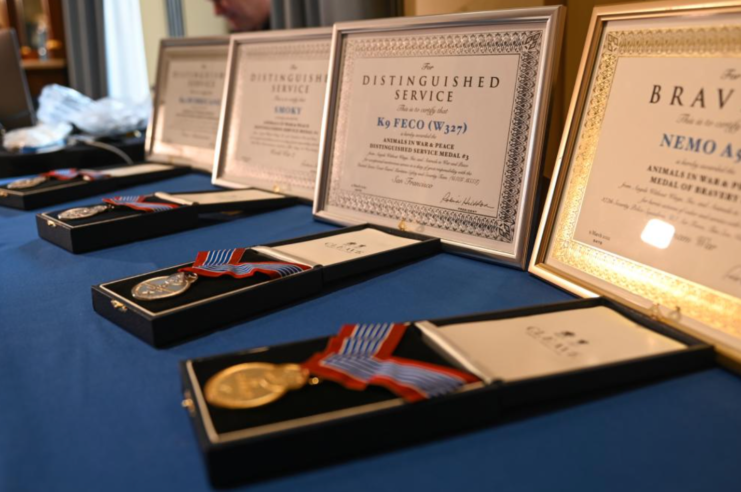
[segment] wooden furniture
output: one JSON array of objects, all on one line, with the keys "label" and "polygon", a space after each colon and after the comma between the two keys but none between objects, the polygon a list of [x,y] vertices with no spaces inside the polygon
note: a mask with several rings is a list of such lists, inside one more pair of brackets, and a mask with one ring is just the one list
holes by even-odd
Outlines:
[{"label": "wooden furniture", "polygon": [[23,63],[32,97],[38,97],[44,86],[54,83],[64,85],[69,85],[69,79],[67,69],[67,60],[64,42],[65,36],[65,29],[62,8],[62,0],[0,0],[0,26],[13,27],[17,32]]}]

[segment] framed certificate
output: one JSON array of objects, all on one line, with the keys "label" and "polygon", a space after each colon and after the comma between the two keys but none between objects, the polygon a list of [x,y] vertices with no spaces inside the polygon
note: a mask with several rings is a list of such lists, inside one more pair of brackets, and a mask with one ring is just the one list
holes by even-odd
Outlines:
[{"label": "framed certificate", "polygon": [[329,57],[331,33],[330,28],[316,28],[233,35],[230,46],[227,77],[228,81],[220,125],[213,177],[213,183],[230,188],[252,186],[309,200],[313,198]]},{"label": "framed certificate", "polygon": [[198,170],[210,173],[213,166],[215,144],[224,86],[229,36],[218,37],[165,39],[161,41],[159,54],[153,115],[148,130],[146,146],[147,160],[158,162],[189,165]]},{"label": "framed certificate", "polygon": [[524,268],[544,140],[544,126],[562,31],[563,7],[542,8],[380,20],[335,24],[330,74],[314,212],[318,218],[341,224],[372,222],[441,238],[448,249]]},{"label": "framed certificate", "polygon": [[741,357],[741,84],[741,3],[736,1],[705,4],[672,2],[607,7],[595,9],[555,173],[530,268],[533,273],[581,296],[603,295],[617,299],[716,344],[721,352]]}]

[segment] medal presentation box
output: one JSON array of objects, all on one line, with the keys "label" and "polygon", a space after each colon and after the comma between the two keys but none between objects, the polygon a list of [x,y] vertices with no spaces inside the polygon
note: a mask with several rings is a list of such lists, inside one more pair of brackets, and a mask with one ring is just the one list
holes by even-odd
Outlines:
[{"label": "medal presentation box", "polygon": [[[148,162],[187,166],[210,174],[213,166],[215,144],[221,106],[221,99],[224,86],[229,36],[163,39],[160,44],[152,118],[148,127],[144,147],[140,139],[126,140],[120,143],[106,142],[124,151],[135,163],[144,160]],[[120,163],[121,157],[111,152],[83,145],[78,145],[56,152],[34,155],[16,155],[0,153],[0,177],[23,176],[33,173],[41,173],[55,169],[79,167],[97,167]]]},{"label": "medal presentation box", "polygon": [[[473,375],[479,382],[470,382],[449,393],[410,403],[383,387],[370,384],[365,390],[354,390],[334,381],[309,379],[307,384],[279,385],[280,379],[254,377],[256,369],[271,371],[286,364],[302,364],[329,346],[327,339],[315,339],[181,362],[185,407],[190,414],[212,483],[218,487],[257,480],[430,439],[492,423],[503,417],[516,417],[521,406],[581,395],[707,367],[713,363],[712,347],[639,313],[605,299],[587,299],[553,305],[412,323],[393,352],[393,358],[457,369]],[[242,370],[246,377],[231,382],[216,375]]]},{"label": "medal presentation box", "polygon": [[[58,169],[74,167],[81,168],[94,168],[111,165],[122,164],[122,157],[111,151],[80,143],[54,152],[36,154],[20,154],[12,153],[0,148],[0,179],[38,174]],[[144,136],[139,137],[129,137],[101,140],[105,144],[110,145],[125,153],[132,161],[137,162],[144,159]]]},{"label": "medal presentation box", "polygon": [[332,46],[332,55],[314,212],[318,219],[343,225],[369,222],[440,238],[446,250],[523,269],[527,259],[544,143],[545,126],[553,79],[556,72],[565,10],[561,7],[536,8],[335,24]]},{"label": "medal presentation box", "polygon": [[81,253],[169,234],[198,227],[204,224],[203,214],[238,211],[245,213],[253,213],[287,206],[297,203],[294,198],[254,189],[168,193],[159,192],[152,195],[140,197],[142,202],[124,203],[118,206],[102,202],[72,209],[63,209],[37,214],[36,219],[38,233],[40,237],[73,253]]},{"label": "medal presentation box", "polygon": [[738,84],[741,79],[741,1],[707,3],[646,3],[597,8],[594,12],[554,176],[536,242],[530,272],[581,297],[605,296],[715,345],[722,361],[737,368],[741,357],[741,173],[741,129],[738,118],[741,101]]},{"label": "medal presentation box", "polygon": [[297,197],[306,202],[313,200],[316,178],[318,153],[321,137],[322,113],[325,98],[332,31],[329,27],[241,34],[232,36],[229,53],[227,81],[212,178],[214,184],[228,188],[251,186]]},{"label": "medal presentation box", "polygon": [[41,175],[0,185],[0,206],[29,210],[83,198],[127,187],[183,175],[190,171],[187,167],[162,164],[146,163],[144,164],[126,165],[98,168],[94,170],[74,170],[52,171],[56,176],[47,176]]},{"label": "medal presentation box", "polygon": [[305,271],[274,279],[260,273],[244,278],[236,278],[226,275],[213,278],[201,275],[190,285],[180,284],[175,294],[168,297],[142,300],[135,297],[134,290],[144,282],[165,278],[178,273],[181,268],[194,266],[192,262],[97,285],[92,288],[93,306],[96,312],[153,346],[162,347],[208,333],[221,326],[245,319],[258,313],[277,308],[321,292],[324,286],[347,278],[440,252],[440,240],[378,226],[362,225],[354,227],[249,248],[233,264],[251,265],[267,262],[287,262],[308,267]]},{"label": "medal presentation box", "polygon": [[213,37],[177,38],[163,39],[160,44],[152,120],[148,128],[146,146],[146,157],[148,161],[190,166],[195,170],[211,174],[225,82],[229,41],[229,36]]}]

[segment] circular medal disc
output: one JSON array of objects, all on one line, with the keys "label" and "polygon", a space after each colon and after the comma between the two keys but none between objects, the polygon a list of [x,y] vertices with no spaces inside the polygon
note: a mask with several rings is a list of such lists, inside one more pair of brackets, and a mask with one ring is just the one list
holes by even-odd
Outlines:
[{"label": "circular medal disc", "polygon": [[96,205],[98,206],[86,207],[82,207],[70,209],[59,214],[57,218],[64,220],[73,220],[91,217],[106,211],[109,207],[106,205]]},{"label": "circular medal disc", "polygon": [[36,186],[48,180],[48,178],[44,176],[37,176],[30,178],[17,180],[10,183],[7,186],[8,189],[22,189],[31,188]]},{"label": "circular medal disc", "polygon": [[152,278],[139,283],[132,288],[132,295],[135,299],[149,301],[172,297],[179,295],[186,291],[197,278],[197,275],[184,272],[179,272],[171,275]]},{"label": "circular medal disc", "polygon": [[221,371],[209,379],[204,388],[204,395],[207,402],[212,405],[230,409],[247,409],[266,405],[282,397],[287,391],[300,388],[308,381],[309,371],[296,364],[245,363],[233,366]]}]

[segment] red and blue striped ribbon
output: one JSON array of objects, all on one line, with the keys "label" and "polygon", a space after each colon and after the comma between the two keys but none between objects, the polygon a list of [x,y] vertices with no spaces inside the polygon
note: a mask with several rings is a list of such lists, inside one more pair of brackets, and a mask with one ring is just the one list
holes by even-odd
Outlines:
[{"label": "red and blue striped ribbon", "polygon": [[281,278],[310,269],[310,267],[302,264],[285,262],[239,262],[247,248],[234,248],[230,249],[199,252],[193,266],[180,269],[180,271],[192,272],[207,277],[218,277],[226,275],[236,278],[243,278],[250,277],[257,273],[262,273],[273,279]]},{"label": "red and blue striped ribbon", "polygon": [[107,178],[109,176],[102,172],[90,170],[79,170],[75,168],[68,168],[64,169],[59,169],[41,174],[41,176],[45,176],[50,178],[64,181],[74,179],[81,176],[91,181]]},{"label": "red and blue striped ribbon", "polygon": [[403,337],[408,324],[383,324],[347,325],[342,328],[339,335],[330,340],[324,352],[316,354],[303,365],[315,376],[336,382],[349,389],[364,390],[369,385],[383,386],[407,401],[413,402],[447,394],[456,390],[465,384],[472,383],[480,380],[471,374],[444,366],[393,356],[393,352]]},{"label": "red and blue striped ribbon", "polygon": [[117,206],[124,206],[136,210],[146,212],[157,212],[169,210],[180,207],[178,205],[173,203],[157,202],[144,202],[150,195],[140,195],[138,196],[119,196],[108,198],[104,198],[102,202]]}]

